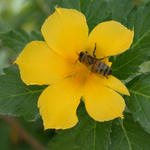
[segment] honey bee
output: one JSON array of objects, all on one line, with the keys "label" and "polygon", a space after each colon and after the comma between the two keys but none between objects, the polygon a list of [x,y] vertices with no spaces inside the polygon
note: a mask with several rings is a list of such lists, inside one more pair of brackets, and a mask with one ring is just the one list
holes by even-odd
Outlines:
[{"label": "honey bee", "polygon": [[83,64],[89,68],[90,68],[91,72],[98,74],[100,74],[106,77],[107,78],[108,78],[107,76],[112,74],[112,69],[107,65],[103,62],[101,61],[105,58],[98,59],[98,57],[97,59],[95,55],[96,47],[96,43],[95,46],[93,53],[93,56],[90,55],[90,53],[89,55],[87,51],[83,52],[82,50],[79,54],[79,56],[78,60]]}]

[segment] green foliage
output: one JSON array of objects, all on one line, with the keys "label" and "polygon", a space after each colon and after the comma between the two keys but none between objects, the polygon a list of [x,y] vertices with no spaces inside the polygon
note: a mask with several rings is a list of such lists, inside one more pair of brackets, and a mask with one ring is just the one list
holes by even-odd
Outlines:
[{"label": "green foliage", "polygon": [[[97,122],[90,118],[82,104],[80,106],[78,110],[79,123],[73,128],[64,131],[60,130],[51,135],[49,146],[49,150],[129,150],[149,150],[150,144],[150,83],[150,75],[149,73],[137,76],[141,70],[141,64],[146,63],[150,57],[150,2],[146,3],[138,4],[131,0],[56,0],[36,0],[38,1],[30,0],[28,7],[24,9],[19,17],[17,17],[18,21],[15,25],[16,28],[20,28],[26,21],[32,21],[32,18],[36,24],[37,22],[37,28],[39,29],[46,16],[53,12],[55,7],[73,8],[78,10],[85,14],[90,31],[99,23],[108,20],[117,20],[127,27],[134,30],[135,35],[133,43],[130,49],[124,53],[112,58],[113,66],[112,64],[113,75],[126,82],[130,81],[127,85],[131,95],[130,97],[125,97],[127,105],[127,110],[130,114],[125,113],[125,120],[115,119],[117,120],[101,123]],[[5,114],[16,116],[21,116],[25,118],[25,120],[35,120],[39,115],[37,104],[38,97],[45,87],[43,86],[27,86],[21,81],[18,68],[15,65],[4,70],[4,75],[0,75],[0,115]],[[1,46],[2,48],[6,47],[12,50],[17,55],[21,52],[26,44],[34,40],[43,40],[40,31],[34,31],[30,33],[23,30],[17,30],[0,33]],[[7,25],[5,29],[5,22],[1,21],[0,24],[0,30],[6,31],[12,27],[6,22]],[[147,70],[143,72],[150,72],[150,67],[145,68],[142,64],[142,70]],[[146,0],[142,0],[142,2],[147,2]],[[5,138],[7,143],[8,137]]]},{"label": "green foliage", "polygon": [[[9,133],[8,126],[4,121],[0,121],[0,134],[1,132],[0,137],[0,148],[3,150],[9,150],[11,148],[10,141],[8,133]],[[5,135],[6,136],[1,136],[1,135]]]},{"label": "green foliage", "polygon": [[108,146],[110,142],[111,123],[111,122],[100,123],[95,121],[89,117],[82,105],[82,103],[78,111],[79,123],[73,128],[68,130],[62,131],[58,131],[57,133],[52,139],[49,144],[50,149],[53,150],[57,150],[61,148],[61,150],[103,150],[108,150]]},{"label": "green foliage", "polygon": [[150,133],[150,83],[150,75],[149,73],[145,75],[141,75],[137,77],[132,81],[128,83],[128,87],[130,91],[131,96],[130,97],[126,97],[127,103],[128,108],[130,109],[132,114],[133,114],[134,119],[140,123],[145,130],[149,133]]},{"label": "green foliage", "polygon": [[[42,121],[39,119],[34,122],[28,122],[26,121],[22,118],[17,118],[11,117],[4,116],[0,117],[0,150],[32,150],[34,149],[31,141],[34,140],[44,147],[46,147],[48,142],[50,138],[49,137],[52,133],[52,131],[48,131],[44,133],[43,134]],[[24,139],[25,138],[29,141],[24,141]],[[43,150],[40,148],[39,146],[39,150]],[[28,143],[30,140],[31,144]],[[35,144],[36,145],[35,141],[33,144]],[[18,124],[17,125],[17,126],[14,125]],[[28,137],[31,136],[31,138]],[[20,132],[17,131],[22,131]],[[10,124],[8,124],[9,122]],[[32,138],[32,140],[30,139]],[[11,120],[11,123],[10,122]]]},{"label": "green foliage", "polygon": [[[134,20],[131,16],[129,20],[135,21],[134,22],[134,32],[135,34],[133,43],[130,49],[116,58],[112,65],[113,73],[118,78],[123,80],[128,78],[132,76],[132,75],[136,75],[136,74],[139,70],[139,66],[145,61],[149,60],[150,52],[150,16],[149,18],[150,10],[150,3],[148,3],[145,7],[141,7],[137,10],[136,15],[132,15],[134,16]],[[134,10],[133,12],[135,13]]]},{"label": "green foliage", "polygon": [[[110,18],[110,11],[109,6],[106,0],[56,0],[50,1],[52,0],[47,0],[47,1],[49,5],[51,10],[51,7],[58,6],[56,7],[71,8],[76,9],[80,11],[85,14],[90,30],[91,32],[91,29],[99,23],[105,20],[111,19]],[[53,11],[55,10],[53,9],[52,9]]]},{"label": "green foliage", "polygon": [[37,86],[28,86],[23,83],[20,78],[19,74],[19,70],[15,67],[10,67],[4,70],[5,74],[5,75],[0,76],[0,114],[7,115],[19,116],[23,116],[26,120],[34,120],[38,117],[39,113],[37,106],[37,101],[40,94],[44,88],[45,87]]},{"label": "green foliage", "polygon": [[45,0],[48,4],[50,8],[50,10],[54,11],[54,7],[57,6],[57,7],[70,8],[76,9],[80,11],[86,16],[87,22],[89,26],[90,31],[98,24],[101,22],[108,20],[115,20],[119,21],[130,28],[133,27],[133,22],[131,21],[129,22],[134,15],[133,7],[134,9],[134,3],[130,0],[124,0],[123,4],[122,1],[122,0],[84,0]]},{"label": "green foliage", "polygon": [[86,9],[84,8],[85,6],[84,2],[81,8],[83,7],[83,9],[80,10],[85,14],[87,19],[87,23],[89,27],[90,31],[98,24],[101,22],[105,21],[110,19],[110,11],[108,3],[104,0],[98,1],[99,0],[95,0],[91,1],[91,3],[89,3],[88,9]]},{"label": "green foliage", "polygon": [[150,2],[148,3],[144,6],[139,8],[137,11],[135,18],[134,29],[135,31],[134,42],[139,40],[144,36],[150,31]]},{"label": "green foliage", "polygon": [[127,21],[130,19],[127,17],[133,17],[132,14],[134,15],[134,12],[133,9],[134,11],[133,7],[134,9],[133,1],[129,0],[124,0],[123,4],[122,1],[123,0],[110,0],[108,4],[110,5],[111,13],[111,19],[114,20],[118,21],[127,26],[128,26],[131,28],[131,25],[129,26],[128,23],[131,24],[132,22]]},{"label": "green foliage", "polygon": [[50,13],[49,9],[45,3],[44,2],[43,4],[44,0],[7,0],[0,0],[0,32],[4,32],[8,31],[12,29],[25,29],[29,31],[37,29],[40,29],[42,24],[45,19]]},{"label": "green foliage", "polygon": [[150,135],[143,130],[138,123],[134,122],[130,114],[126,114],[125,116],[125,120],[122,121],[116,120],[116,122],[114,121],[112,128],[111,139],[112,141],[110,145],[109,150],[149,150],[150,144]]},{"label": "green foliage", "polygon": [[129,50],[117,57],[115,61],[114,61],[112,66],[113,74],[120,79],[126,79],[131,76],[136,74],[139,70],[141,68],[139,68],[140,66],[143,62],[148,60],[150,55],[150,31],[147,31],[140,39],[134,43],[133,44],[130,50]]},{"label": "green foliage", "polygon": [[36,40],[43,40],[43,39],[40,32],[36,31],[32,31],[34,32],[29,33],[23,30],[20,30],[16,31],[11,31],[4,33],[0,35],[0,38],[2,41],[3,46],[5,46],[15,51],[16,54],[17,52],[17,54],[21,52],[25,45],[31,41]]}]

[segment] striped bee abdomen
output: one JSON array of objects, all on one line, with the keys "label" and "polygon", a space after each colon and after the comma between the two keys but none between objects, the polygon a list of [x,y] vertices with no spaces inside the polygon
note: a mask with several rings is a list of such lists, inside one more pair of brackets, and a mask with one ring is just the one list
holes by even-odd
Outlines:
[{"label": "striped bee abdomen", "polygon": [[111,68],[101,61],[101,59],[97,59],[97,58],[90,55],[86,52],[81,51],[79,55],[79,58],[78,58],[81,63],[90,68],[91,72],[92,72],[103,75],[104,76],[107,78],[107,76],[112,74],[112,72]]},{"label": "striped bee abdomen", "polygon": [[104,75],[105,76],[112,74],[112,72],[111,68],[104,63],[100,61],[97,60],[93,65],[91,69],[92,72]]}]

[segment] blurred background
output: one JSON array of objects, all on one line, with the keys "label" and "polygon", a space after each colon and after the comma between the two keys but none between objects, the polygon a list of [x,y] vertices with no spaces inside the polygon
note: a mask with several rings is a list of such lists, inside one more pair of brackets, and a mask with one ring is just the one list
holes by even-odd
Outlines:
[{"label": "blurred background", "polygon": [[[43,127],[41,119],[40,119],[35,122],[27,122],[22,118],[10,118],[6,116],[0,116],[0,150],[42,150],[46,149],[47,145],[48,142],[53,134],[53,131],[43,131]],[[0,0],[0,34],[11,30],[15,30],[22,29],[28,32],[35,30],[40,30],[41,25],[45,19],[50,13],[50,9],[49,9],[47,1],[41,0]],[[2,72],[3,69],[11,64],[13,59],[14,59],[15,55],[13,51],[7,48],[2,46],[1,41],[0,42],[0,74],[4,73]]]},{"label": "blurred background", "polygon": [[[44,150],[47,145],[48,142],[54,133],[54,131],[53,130],[43,131],[43,127],[41,119],[40,119],[35,122],[27,122],[22,118],[12,118],[5,116],[0,116],[0,150],[30,150],[34,149],[39,150]],[[53,0],[0,0],[0,34],[11,30],[18,29],[22,29],[28,32],[30,32],[34,30],[38,30],[40,31],[41,26],[46,17],[52,12],[50,5],[51,4]],[[11,64],[13,59],[14,59],[15,55],[11,49],[2,46],[1,41],[0,42],[0,74],[3,74],[3,69]],[[141,70],[143,72],[150,68],[150,63],[147,63],[142,65]],[[148,1],[149,0],[132,0],[137,4],[141,5],[144,3]]]},{"label": "blurred background", "polygon": [[[45,19],[50,13],[50,10],[47,4],[48,2],[45,0],[0,0],[0,33],[1,33],[16,29],[23,29],[29,32],[35,30],[40,30],[41,25]],[[0,75],[2,72],[2,68],[8,66],[12,58],[12,51],[9,51],[9,49],[3,48],[0,43]],[[11,59],[10,57],[11,55]]]}]

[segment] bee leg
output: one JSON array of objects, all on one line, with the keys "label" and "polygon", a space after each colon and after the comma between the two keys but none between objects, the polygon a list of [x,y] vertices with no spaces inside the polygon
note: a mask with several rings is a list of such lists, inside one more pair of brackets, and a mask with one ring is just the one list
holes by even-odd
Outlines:
[{"label": "bee leg", "polygon": [[96,44],[95,42],[95,47],[93,52],[93,56],[96,57],[95,53],[96,49]]},{"label": "bee leg", "polygon": [[98,60],[104,60],[102,59],[108,58],[108,56],[106,57],[101,58]]}]

